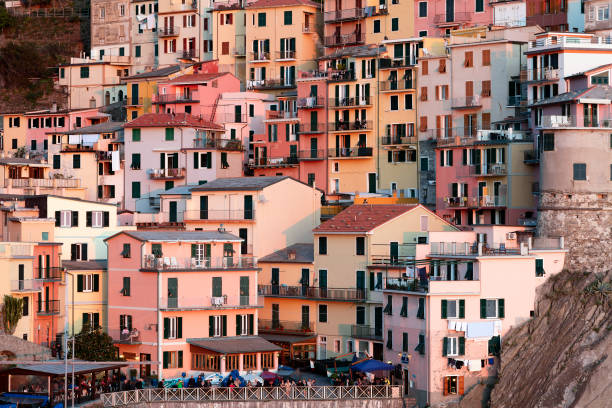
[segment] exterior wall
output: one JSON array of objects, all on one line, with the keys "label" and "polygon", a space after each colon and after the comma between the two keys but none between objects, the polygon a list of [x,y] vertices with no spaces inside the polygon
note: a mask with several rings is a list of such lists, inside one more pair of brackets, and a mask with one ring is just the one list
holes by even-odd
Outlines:
[{"label": "exterior wall", "polygon": [[526,2],[518,0],[518,1],[491,3],[493,9],[494,23],[497,26],[526,26]]},{"label": "exterior wall", "polygon": [[[131,39],[130,34],[130,2],[126,0],[113,0],[110,2],[103,0],[94,0],[91,5],[91,57],[95,59],[100,59],[100,53],[103,49],[103,55],[131,55],[130,43]],[[119,51],[122,47],[123,51]]]},{"label": "exterior wall", "polygon": [[[157,13],[158,9],[158,0],[143,0],[130,4],[131,9],[129,14],[130,18],[130,37],[132,49],[129,54],[133,56],[133,72],[138,73],[154,67],[158,65],[158,56],[159,52],[158,45],[158,33],[157,28],[159,25]],[[138,47],[140,50],[140,56],[138,56]],[[152,21],[146,20],[152,17]]]},{"label": "exterior wall", "polygon": [[[82,331],[85,317],[84,314],[93,313],[98,313],[100,327],[107,332],[109,325],[107,313],[108,313],[108,280],[107,271],[103,269],[95,270],[88,269],[84,270],[76,269],[72,269],[68,271],[75,277],[71,278],[69,274],[66,274],[65,281],[65,288],[60,288],[60,290],[65,289],[65,295],[63,295],[68,306],[68,333],[72,333],[74,324],[74,333],[78,333]],[[99,283],[99,291],[85,291],[79,292],[76,287],[77,283],[78,275],[98,275]]]},{"label": "exterior wall", "polygon": [[537,0],[526,0],[527,12],[527,25],[538,25],[547,31],[574,32],[582,32],[584,29],[584,20],[585,14],[581,14],[581,5],[579,1],[573,0],[565,2],[559,0],[548,3]]},{"label": "exterior wall", "polygon": [[[202,51],[202,37],[201,33],[202,29],[201,25],[202,21],[199,17],[200,2],[196,0],[177,3],[167,2],[159,2],[158,24],[159,28],[158,36],[159,52],[159,66],[165,66],[175,64],[179,60],[191,61],[199,59]],[[163,42],[175,41],[176,47],[176,51],[171,51]],[[193,48],[189,47],[189,40],[193,40]],[[189,21],[194,18],[195,23],[193,27]],[[170,22],[173,17],[173,26]],[[171,34],[163,34],[165,31]]]},{"label": "exterior wall", "polygon": [[493,23],[493,9],[489,3],[483,2],[483,12],[476,12],[475,2],[464,0],[458,0],[454,2],[454,12],[452,16],[446,14],[446,2],[442,0],[438,0],[433,2],[428,2],[426,16],[420,17],[418,1],[415,5],[415,34],[418,36],[429,36],[440,37],[445,35],[447,30],[477,26],[485,26]]},{"label": "exterior wall", "polygon": [[[246,78],[246,56],[247,52],[246,39],[246,13],[243,7],[239,6],[238,2],[227,1],[221,3],[215,2],[214,8],[211,13],[212,18],[213,58],[218,61],[220,72],[230,72],[240,79],[242,84],[241,90],[244,90]],[[223,43],[227,43],[225,52]],[[231,17],[232,24],[228,24]],[[227,17],[228,13],[233,16]],[[223,24],[220,23],[223,18]]]},{"label": "exterior wall", "polygon": [[[32,341],[38,344],[50,346],[52,341],[56,341],[56,335],[63,332],[65,319],[60,319],[59,313],[63,313],[64,301],[64,295],[60,283],[62,276],[62,272],[60,269],[61,243],[53,243],[52,237],[50,242],[42,242],[34,247],[33,277],[37,279],[45,279],[42,283],[42,293],[45,299],[54,299],[59,300],[60,312],[56,314],[45,315],[37,313],[33,314],[34,318],[34,331]],[[33,311],[37,311],[37,305],[33,305]],[[54,230],[49,225],[49,229]]]},{"label": "exterior wall", "polygon": [[[97,116],[98,112],[97,109],[89,109],[87,110],[77,110],[64,113],[53,113],[48,111],[43,113],[27,113],[24,118],[27,127],[25,145],[30,151],[41,151],[45,150],[45,141],[49,139],[48,132],[57,132],[59,133],[77,128],[76,118],[79,117],[81,122],[81,127],[92,125],[90,117]],[[59,126],[59,119],[63,117],[64,126]],[[33,126],[38,120],[38,127]],[[36,148],[34,148],[33,140]]]},{"label": "exterior wall", "polygon": [[[11,152],[22,146],[26,146],[27,120],[24,114],[19,114],[15,115],[3,115],[3,139],[2,152]],[[14,121],[15,119],[19,119],[19,126],[14,125],[10,126],[10,121]]]}]

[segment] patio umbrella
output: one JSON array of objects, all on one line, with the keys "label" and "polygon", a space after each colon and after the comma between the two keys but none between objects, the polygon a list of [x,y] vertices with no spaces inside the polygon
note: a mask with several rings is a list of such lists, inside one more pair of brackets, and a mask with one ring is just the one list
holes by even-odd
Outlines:
[{"label": "patio umbrella", "polygon": [[273,382],[274,380],[279,379],[280,381],[280,377],[275,373],[268,371],[263,371],[260,376],[264,381],[269,381]]},{"label": "patio umbrella", "polygon": [[263,378],[254,374],[250,373],[249,373],[242,377],[247,383],[248,384],[253,382],[257,382],[261,384],[265,383],[264,382]]},{"label": "patio umbrella", "polygon": [[284,377],[290,376],[294,371],[295,370],[290,367],[289,367],[281,365],[278,369],[277,372],[278,375]]},{"label": "patio umbrella", "polygon": [[367,372],[371,372],[390,371],[394,369],[394,366],[375,359],[369,359],[354,365],[351,368],[351,370],[356,371]]},{"label": "patio umbrella", "polygon": [[205,380],[210,380],[212,384],[217,384],[223,380],[223,377],[218,373],[212,373],[214,374],[210,374],[205,377]]}]

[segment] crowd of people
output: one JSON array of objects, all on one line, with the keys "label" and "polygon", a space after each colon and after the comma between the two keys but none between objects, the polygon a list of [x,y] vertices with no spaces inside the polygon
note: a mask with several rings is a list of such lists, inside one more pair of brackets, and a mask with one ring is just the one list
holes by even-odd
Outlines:
[{"label": "crowd of people", "polygon": [[350,376],[343,373],[339,375],[332,375],[332,385],[337,386],[348,386],[355,385],[359,386],[372,385],[390,385],[389,378],[385,377],[379,377],[369,374],[361,372],[357,372]]}]

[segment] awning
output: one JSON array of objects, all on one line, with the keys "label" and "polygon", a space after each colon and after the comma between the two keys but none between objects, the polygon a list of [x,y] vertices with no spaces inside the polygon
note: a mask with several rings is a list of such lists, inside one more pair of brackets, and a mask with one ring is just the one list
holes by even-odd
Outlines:
[{"label": "awning", "polygon": [[271,342],[294,344],[305,343],[309,344],[316,343],[316,335],[305,336],[282,334],[264,333],[259,336]]},{"label": "awning", "polygon": [[259,336],[241,336],[239,337],[232,337],[193,339],[187,339],[187,343],[193,346],[207,350],[219,354],[239,354],[259,352],[267,352],[280,351],[282,348]]},{"label": "awning", "polygon": [[68,364],[67,370],[62,360],[51,360],[46,365],[43,361],[39,364],[27,365],[19,365],[3,372],[3,374],[16,375],[28,375],[53,377],[58,376],[64,376],[65,373],[72,373],[72,367],[74,367],[74,374],[85,374],[115,369],[127,366],[128,364],[117,362],[117,364],[107,364],[83,361],[83,362],[76,362],[73,364]]}]

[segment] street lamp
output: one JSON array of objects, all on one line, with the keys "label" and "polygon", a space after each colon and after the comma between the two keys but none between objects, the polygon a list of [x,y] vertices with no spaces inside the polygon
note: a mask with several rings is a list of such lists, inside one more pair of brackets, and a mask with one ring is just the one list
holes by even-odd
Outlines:
[{"label": "street lamp", "polygon": [[[74,408],[75,379],[74,368],[75,341],[74,328],[74,310],[75,306],[74,299],[74,275],[68,271],[64,270],[65,273],[71,277],[71,299],[72,311],[71,315],[72,319],[72,401],[71,406]],[[67,371],[68,339],[68,330],[67,326],[68,312],[68,305],[65,300],[65,317],[66,321],[65,326],[66,326],[64,340],[64,361],[65,365],[64,386],[64,408],[67,408]]]}]

